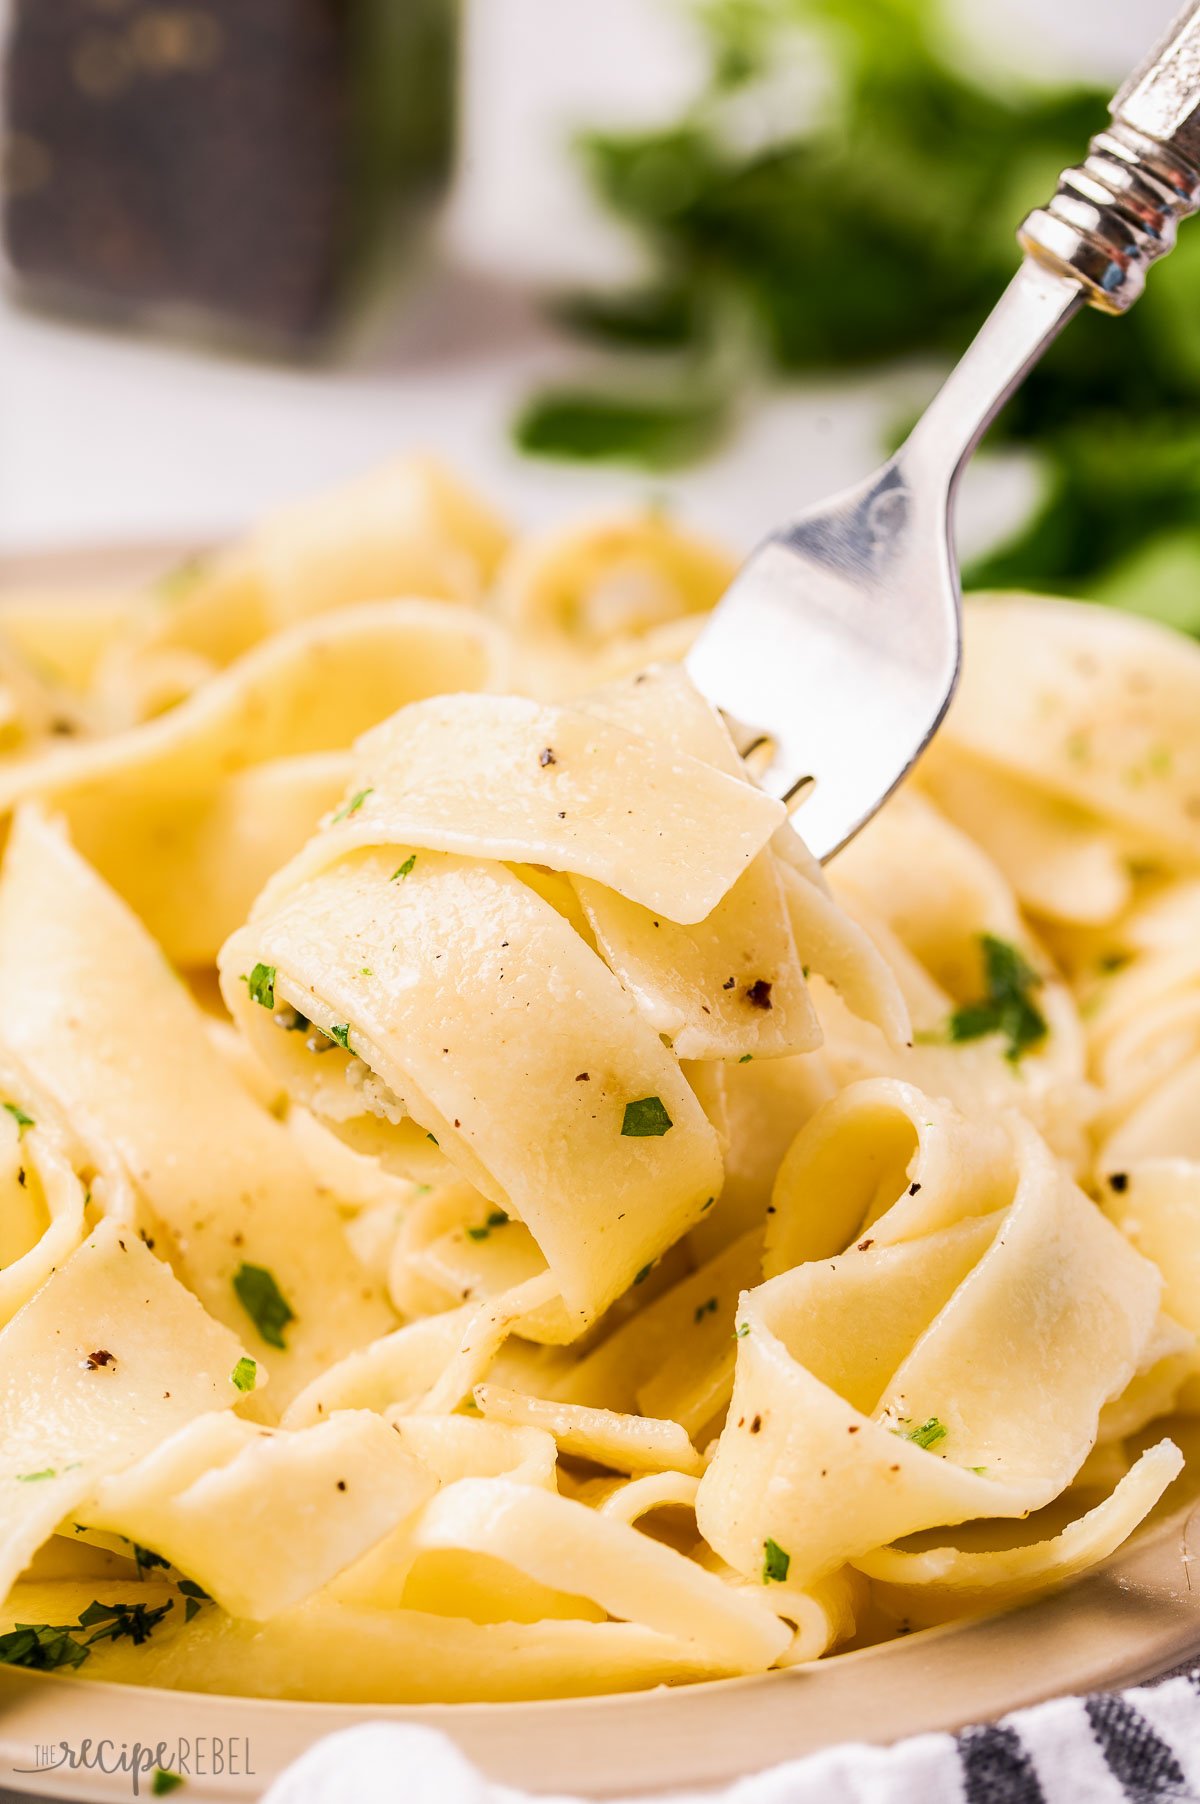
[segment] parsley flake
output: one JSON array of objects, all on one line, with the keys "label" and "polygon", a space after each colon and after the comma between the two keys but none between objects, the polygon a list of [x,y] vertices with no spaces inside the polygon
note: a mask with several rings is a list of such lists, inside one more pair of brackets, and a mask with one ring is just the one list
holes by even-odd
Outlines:
[{"label": "parsley flake", "polygon": [[772,1582],[784,1582],[787,1578],[790,1565],[790,1554],[778,1545],[772,1538],[768,1537],[763,1544],[764,1557],[763,1561],[762,1576],[764,1584]]},{"label": "parsley flake", "polygon": [[154,1797],[166,1796],[185,1785],[184,1775],[172,1770],[159,1767],[154,1770],[151,1785],[151,1792]]},{"label": "parsley flake", "polygon": [[57,1470],[53,1468],[47,1468],[38,1471],[16,1475],[18,1483],[31,1483],[53,1478],[57,1476]]},{"label": "parsley flake", "polygon": [[275,1005],[274,987],[276,978],[276,966],[257,963],[249,974],[242,976],[241,981],[247,984],[249,996],[252,1002],[269,1009],[273,1009]]},{"label": "parsley flake", "polygon": [[257,1363],[247,1356],[241,1356],[237,1362],[231,1374],[231,1382],[238,1391],[247,1393],[255,1390],[257,1379]]},{"label": "parsley flake", "polygon": [[468,1237],[474,1241],[481,1241],[488,1238],[493,1229],[508,1225],[509,1218],[506,1212],[499,1210],[493,1210],[488,1216],[484,1224],[469,1226],[466,1230]]},{"label": "parsley flake", "polygon": [[185,1625],[190,1623],[198,1613],[204,1603],[212,1601],[210,1595],[192,1580],[184,1579],[179,1582],[178,1589],[185,1600]]},{"label": "parsley flake", "polygon": [[694,1310],[694,1321],[698,1324],[709,1314],[716,1314],[718,1307],[718,1301],[717,1297],[711,1297]]},{"label": "parsley flake", "polygon": [[622,1137],[662,1137],[672,1128],[673,1122],[659,1096],[650,1096],[626,1103],[621,1130]]},{"label": "parsley flake", "polygon": [[135,1645],[142,1645],[173,1607],[173,1600],[169,1600],[154,1609],[142,1604],[115,1603],[110,1605],[95,1600],[79,1615],[79,1628],[93,1628],[95,1632],[87,1637],[85,1647],[89,1648],[95,1643],[106,1639],[114,1641],[127,1638]]},{"label": "parsley flake", "polygon": [[261,1266],[243,1263],[233,1277],[233,1287],[238,1300],[255,1325],[261,1337],[267,1344],[282,1350],[286,1347],[283,1331],[289,1323],[296,1319],[294,1312],[282,1294],[271,1272]]},{"label": "parsley flake", "polygon": [[737,1326],[732,1337],[738,1340],[742,1339],[748,1336],[750,1332],[750,1323],[744,1322]]},{"label": "parsley flake", "polygon": [[981,1000],[968,1003],[953,1012],[948,1025],[949,1041],[959,1043],[1001,1033],[1007,1040],[1006,1057],[1014,1063],[1028,1050],[1039,1043],[1048,1033],[1047,1021],[1031,999],[1031,992],[1041,987],[1043,980],[1015,946],[988,933],[979,937],[984,960],[985,994]]},{"label": "parsley flake", "polygon": [[140,1579],[146,1570],[157,1568],[169,1569],[171,1562],[152,1550],[135,1542],[131,1544],[137,1574]]},{"label": "parsley flake", "polygon": [[327,1036],[344,1049],[349,1051],[348,1040],[350,1029],[349,1023],[332,1023]]},{"label": "parsley flake", "polygon": [[89,1649],[73,1637],[70,1625],[34,1625],[17,1623],[11,1631],[0,1636],[0,1662],[36,1670],[52,1670],[65,1666],[77,1668],[89,1657]]},{"label": "parsley flake", "polygon": [[416,863],[416,854],[412,854],[397,868],[389,881],[393,881],[406,879],[411,873]]},{"label": "parsley flake", "polygon": [[374,787],[367,787],[354,795],[333,817],[331,824],[335,824],[348,818],[358,811],[372,792]]},{"label": "parsley flake", "polygon": [[36,1126],[35,1120],[17,1104],[9,1102],[4,1102],[3,1107],[13,1118],[17,1124],[19,1132],[22,1136],[26,1128]]},{"label": "parsley flake", "polygon": [[932,1416],[919,1426],[911,1429],[900,1428],[892,1431],[924,1449],[931,1449],[947,1437],[948,1429],[936,1416]]}]

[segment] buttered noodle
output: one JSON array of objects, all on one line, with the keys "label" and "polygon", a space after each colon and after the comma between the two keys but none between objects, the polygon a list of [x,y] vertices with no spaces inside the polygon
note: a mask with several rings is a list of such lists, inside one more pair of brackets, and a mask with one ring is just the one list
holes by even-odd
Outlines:
[{"label": "buttered noodle", "polygon": [[437,466],[412,459],[276,518],[141,596],[0,601],[0,1190],[0,1658],[20,1665],[178,1688],[367,1702],[555,1697],[762,1672],[1052,1589],[1113,1552],[1165,1494],[1184,1461],[1161,1422],[1200,1400],[1200,649],[1149,623],[1085,605],[996,596],[969,604],[964,689],[918,774],[825,873],[748,771],[678,661],[731,574],[724,556],[656,514],[512,543],[506,528]]}]

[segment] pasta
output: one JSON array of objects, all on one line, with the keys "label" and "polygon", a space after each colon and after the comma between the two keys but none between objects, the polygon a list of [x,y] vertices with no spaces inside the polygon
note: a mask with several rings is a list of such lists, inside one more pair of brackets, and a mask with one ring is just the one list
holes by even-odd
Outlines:
[{"label": "pasta", "polygon": [[965,684],[929,757],[827,873],[751,775],[679,660],[731,574],[724,555],[658,513],[520,540],[446,471],[415,458],[279,515],[138,595],[0,601],[0,1594],[0,1661],[137,1684],[364,1703],[572,1697],[776,1670],[1049,1591],[1108,1557],[1168,1497],[1184,1463],[1171,1424],[1200,1403],[1200,649],[1149,623],[1080,604],[998,596],[968,606]]}]

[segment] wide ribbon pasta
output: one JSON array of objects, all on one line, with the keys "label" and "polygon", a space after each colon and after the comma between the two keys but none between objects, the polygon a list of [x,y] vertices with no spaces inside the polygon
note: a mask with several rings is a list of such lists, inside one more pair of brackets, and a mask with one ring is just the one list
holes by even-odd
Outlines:
[{"label": "wide ribbon pasta", "polygon": [[[771,1576],[771,1546],[784,1550],[790,1576],[802,1584],[917,1529],[988,1516],[1022,1516],[1048,1502],[1069,1484],[1096,1440],[1100,1410],[1137,1372],[1158,1320],[1161,1279],[1108,1225],[1022,1122],[998,1123],[989,1133],[905,1086],[882,1082],[851,1087],[810,1121],[781,1169],[765,1262],[769,1280],[743,1298],[739,1314],[738,1367],[728,1419],[696,1501],[704,1538],[740,1572]],[[1052,1391],[1041,1380],[1047,1368],[1063,1375]],[[854,1330],[863,1318],[874,1324],[869,1339]]]},{"label": "wide ribbon pasta", "polygon": [[1170,1491],[1183,1457],[1156,1422],[1200,1406],[1200,751],[1200,653],[1151,626],[1072,604],[1001,598],[967,608],[964,690],[916,777],[823,872],[678,664],[732,573],[726,557],[658,513],[510,543],[502,523],[434,463],[418,458],[364,477],[87,614],[76,598],[0,603],[0,991],[0,1658],[104,1679],[361,1704],[576,1696],[795,1667],[859,1641],[1036,1596],[1104,1560]]},{"label": "wide ribbon pasta", "polygon": [[[679,676],[604,692],[591,704],[559,709],[509,698],[445,698],[412,706],[360,743],[354,794],[262,896],[250,922],[221,952],[222,988],[229,1008],[294,1094],[357,1147],[378,1153],[413,1179],[438,1175],[429,1148],[449,1158],[495,1210],[495,1253],[514,1284],[548,1265],[565,1307],[526,1327],[540,1338],[567,1340],[597,1317],[716,1201],[723,1180],[717,1138],[679,1056],[739,1059],[807,1051],[817,1038],[784,878],[822,895],[821,948],[837,963],[837,920],[799,849],[785,863],[774,848],[783,811],[744,779],[716,717]],[[904,1012],[882,963],[862,995],[890,1023]],[[649,815],[624,804],[634,782],[657,805]]]}]

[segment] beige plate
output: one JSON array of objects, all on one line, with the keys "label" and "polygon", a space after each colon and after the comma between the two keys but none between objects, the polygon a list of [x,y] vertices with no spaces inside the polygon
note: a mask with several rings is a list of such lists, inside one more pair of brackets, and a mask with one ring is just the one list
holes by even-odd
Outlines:
[{"label": "beige plate", "polygon": [[[127,1687],[0,1668],[0,1784],[45,1796],[86,1800],[130,1799],[128,1775],[38,1768],[39,1751],[86,1741],[154,1747],[213,1738],[245,1748],[251,1773],[191,1780],[182,1796],[194,1804],[257,1798],[279,1772],[320,1737],[358,1722],[381,1719],[440,1727],[493,1779],[528,1789],[615,1799],[638,1791],[718,1783],[843,1741],[887,1742],[926,1730],[953,1729],[1056,1695],[1136,1682],[1181,1663],[1200,1650],[1200,1572],[1192,1590],[1192,1563],[1200,1549],[1200,1464],[1191,1445],[1189,1468],[1168,1495],[1169,1506],[1114,1557],[1067,1590],[1001,1616],[949,1625],[788,1672],[624,1696],[527,1704],[363,1707],[276,1702]],[[0,591],[98,581],[106,587],[168,565],[180,548],[162,547],[0,558]]]}]

